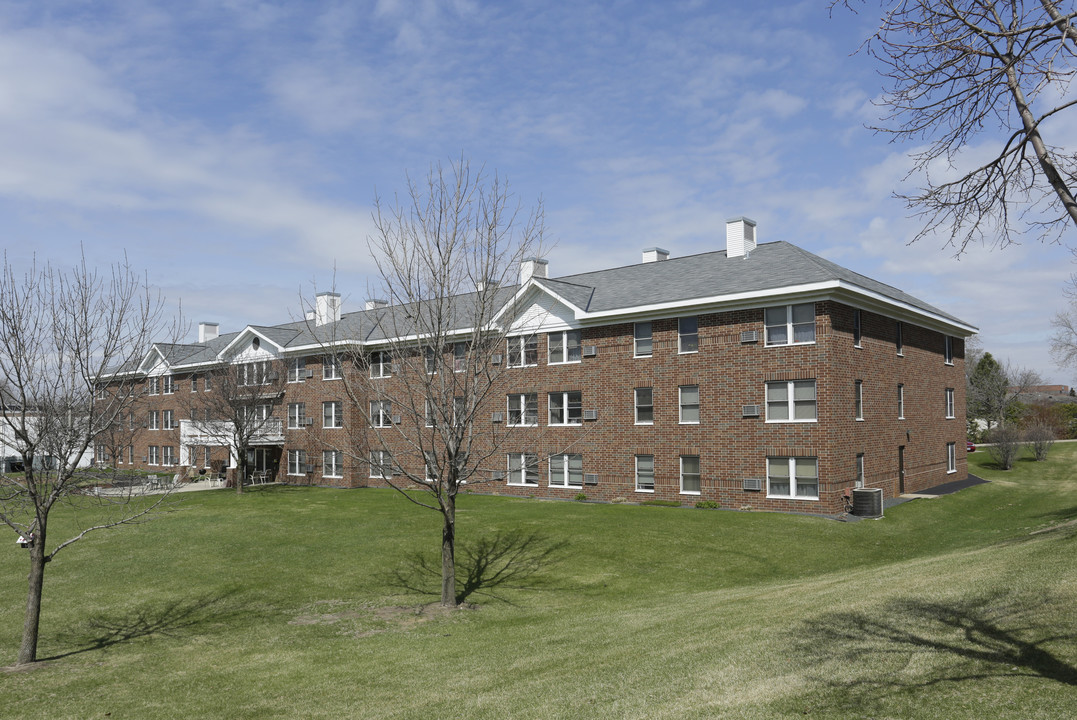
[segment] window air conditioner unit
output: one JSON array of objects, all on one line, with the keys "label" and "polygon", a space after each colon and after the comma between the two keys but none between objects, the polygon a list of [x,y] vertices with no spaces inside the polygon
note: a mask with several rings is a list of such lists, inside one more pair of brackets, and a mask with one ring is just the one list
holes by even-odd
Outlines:
[{"label": "window air conditioner unit", "polygon": [[598,474],[590,473],[584,474],[584,485],[598,485]]},{"label": "window air conditioner unit", "polygon": [[394,362],[395,363],[391,363],[390,367],[392,373],[400,373],[401,369],[401,367],[400,363]]},{"label": "window air conditioner unit", "polygon": [[762,491],[762,479],[758,478],[744,478],[742,485],[743,489],[749,491]]},{"label": "window air conditioner unit", "polygon": [[597,346],[593,345],[584,345],[582,351],[582,355],[585,357],[595,357],[597,354]]},{"label": "window air conditioner unit", "polygon": [[277,381],[279,378],[279,373],[275,372],[269,372],[266,376],[266,380],[270,382]]},{"label": "window air conditioner unit", "polygon": [[309,426],[313,425],[313,418],[307,417],[309,418],[304,418],[302,419],[300,424],[303,426]]},{"label": "window air conditioner unit", "polygon": [[144,428],[148,428],[149,426],[148,421],[144,421],[142,424],[143,429]]},{"label": "window air conditioner unit", "polygon": [[401,416],[399,415],[393,415],[392,418],[392,423],[397,425],[401,423]]},{"label": "window air conditioner unit", "polygon": [[148,457],[146,456],[141,457],[141,463],[147,463],[148,461]]},{"label": "window air conditioner unit", "polygon": [[492,354],[491,357],[491,364],[497,365],[501,363],[502,359],[501,354]]},{"label": "window air conditioner unit", "polygon": [[504,471],[495,470],[490,472],[490,478],[493,480],[499,480],[504,479],[505,475]]},{"label": "window air conditioner unit", "polygon": [[503,414],[499,412],[494,412],[491,416],[491,421],[495,423],[502,422],[503,418]]},{"label": "window air conditioner unit", "polygon": [[309,463],[304,465],[304,472],[309,473],[313,473],[315,469],[314,463],[313,465]]},{"label": "window air conditioner unit", "polygon": [[308,379],[314,377],[314,373],[313,369],[309,368],[301,372],[301,376]]},{"label": "window air conditioner unit", "polygon": [[753,343],[757,343],[759,334],[757,330],[750,330],[748,331],[742,331],[740,334],[740,342],[743,344]]},{"label": "window air conditioner unit", "polygon": [[593,420],[597,420],[598,416],[598,411],[593,409],[591,410],[583,410],[583,419],[591,421]]},{"label": "window air conditioner unit", "polygon": [[760,417],[760,405],[746,405],[742,407],[742,417]]}]

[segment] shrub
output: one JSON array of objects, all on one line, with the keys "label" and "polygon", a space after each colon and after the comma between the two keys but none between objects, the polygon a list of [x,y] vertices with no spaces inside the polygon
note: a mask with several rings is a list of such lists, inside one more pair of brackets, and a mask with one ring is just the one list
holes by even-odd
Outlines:
[{"label": "shrub", "polygon": [[721,507],[720,503],[716,501],[710,500],[700,500],[695,503],[695,508],[703,508],[716,509]]},{"label": "shrub", "polygon": [[1055,429],[1047,423],[1041,422],[1033,422],[1026,428],[1025,435],[1025,442],[1036,461],[1043,461],[1047,460],[1049,452],[1055,441],[1056,437]]},{"label": "shrub", "polygon": [[577,501],[582,502],[587,500],[587,497],[585,493],[581,492],[576,494],[574,499]]},{"label": "shrub", "polygon": [[989,455],[1000,470],[1010,470],[1021,447],[1021,433],[1011,425],[993,427],[985,436],[990,445],[986,448]]}]

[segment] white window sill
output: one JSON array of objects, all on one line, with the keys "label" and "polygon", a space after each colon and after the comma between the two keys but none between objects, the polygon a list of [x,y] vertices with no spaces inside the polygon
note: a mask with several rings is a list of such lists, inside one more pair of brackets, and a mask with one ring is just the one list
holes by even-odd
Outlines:
[{"label": "white window sill", "polygon": [[517,483],[507,482],[506,485],[510,487],[538,487],[538,483]]},{"label": "white window sill", "polygon": [[801,496],[779,495],[771,495],[767,494],[765,498],[770,499],[795,500],[813,501],[817,501],[819,500],[818,496]]},{"label": "white window sill", "polygon": [[680,493],[682,495],[686,495],[697,496],[701,495],[701,491],[689,491],[681,490]]},{"label": "white window sill", "polygon": [[793,419],[785,420],[787,419],[773,420],[769,419],[765,420],[765,424],[809,424],[818,422],[817,418],[815,419]]},{"label": "white window sill", "polygon": [[653,352],[652,354],[644,355],[633,355],[633,358],[636,359],[649,358],[653,357]]},{"label": "white window sill", "polygon": [[857,422],[864,422],[866,418],[860,417],[854,419]]},{"label": "white window sill", "polygon": [[344,477],[341,475],[323,475],[322,477],[326,479],[341,479]]},{"label": "white window sill", "polygon": [[640,493],[647,493],[651,494],[655,493],[653,488],[651,489],[637,488],[636,487],[635,492]]},{"label": "white window sill", "polygon": [[699,425],[701,421],[679,421],[678,424],[681,425]]},{"label": "white window sill", "polygon": [[651,421],[647,421],[643,422],[637,421],[634,424],[637,426],[653,426],[655,422]]},{"label": "white window sill", "polygon": [[[538,427],[538,423],[532,424],[507,424],[506,427],[513,428],[533,428]],[[426,427],[431,427],[430,425]]]},{"label": "white window sill", "polygon": [[678,351],[678,355],[697,354],[698,354],[699,350],[692,350],[688,351]]},{"label": "white window sill", "polygon": [[548,427],[582,427],[582,421],[580,422],[558,423],[548,423]]},{"label": "white window sill", "polygon": [[561,365],[582,364],[582,360],[577,360],[573,361],[572,360],[568,361],[548,361],[548,366]]},{"label": "white window sill", "polygon": [[814,345],[818,341],[812,340],[814,341],[801,342],[779,343],[772,344],[768,343],[764,343],[764,347],[778,347],[799,346]]}]

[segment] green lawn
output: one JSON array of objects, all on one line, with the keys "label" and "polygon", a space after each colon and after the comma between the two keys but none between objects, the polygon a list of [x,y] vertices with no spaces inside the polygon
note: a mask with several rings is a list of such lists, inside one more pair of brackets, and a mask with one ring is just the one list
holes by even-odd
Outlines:
[{"label": "green lawn", "polygon": [[[47,571],[39,667],[0,674],[0,716],[64,718],[850,718],[1060,718],[1077,716],[1077,540],[1077,504],[1077,444],[1056,445],[1049,463],[1022,461],[1009,473],[973,467],[992,483],[936,500],[919,500],[891,509],[883,520],[849,523],[792,515],[467,497],[459,505],[460,577],[471,608],[447,615],[425,605],[436,599],[438,577],[423,572],[422,559],[432,564],[440,532],[437,515],[414,507],[389,491],[264,487],[243,494],[215,490],[187,495],[180,511],[144,525],[92,537],[61,554]],[[0,559],[0,662],[14,662],[21,630],[27,566],[24,552],[11,541]],[[517,552],[516,577],[498,576],[497,555]]]}]

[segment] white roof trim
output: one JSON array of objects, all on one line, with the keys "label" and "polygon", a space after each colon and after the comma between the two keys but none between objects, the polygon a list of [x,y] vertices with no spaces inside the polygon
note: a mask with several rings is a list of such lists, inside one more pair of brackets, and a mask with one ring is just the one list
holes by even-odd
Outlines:
[{"label": "white roof trim", "polygon": [[223,362],[236,345],[239,344],[248,337],[255,336],[261,340],[269,343],[283,354],[284,347],[257,330],[252,326],[247,325],[242,331],[240,331],[232,341],[218,352],[217,358]]}]

